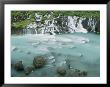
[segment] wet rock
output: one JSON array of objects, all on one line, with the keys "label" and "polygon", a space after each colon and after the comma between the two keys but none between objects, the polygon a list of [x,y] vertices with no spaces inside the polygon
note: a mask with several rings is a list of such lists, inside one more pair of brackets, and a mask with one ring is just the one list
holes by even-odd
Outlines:
[{"label": "wet rock", "polygon": [[43,67],[46,63],[46,58],[43,56],[38,56],[36,57],[35,57],[33,61],[33,66],[34,64],[35,68],[39,68]]},{"label": "wet rock", "polygon": [[19,62],[15,63],[14,67],[17,71],[21,71],[25,69],[24,68],[22,61],[17,61]]},{"label": "wet rock", "polygon": [[75,72],[80,72],[80,70],[79,69],[75,69]]},{"label": "wet rock", "polygon": [[54,50],[54,48],[50,47],[48,47],[48,50]]},{"label": "wet rock", "polygon": [[61,45],[67,45],[67,43],[61,43]]},{"label": "wet rock", "polygon": [[24,51],[20,50],[18,51],[21,53]]},{"label": "wet rock", "polygon": [[72,49],[73,48],[77,48],[75,46],[72,46],[68,47]]},{"label": "wet rock", "polygon": [[75,74],[76,72],[77,76],[83,77],[81,76],[87,76],[87,71],[82,71],[78,69],[75,69]]},{"label": "wet rock", "polygon": [[27,52],[27,54],[31,54],[31,52]]},{"label": "wet rock", "polygon": [[81,43],[88,43],[90,41],[88,40],[82,40]]},{"label": "wet rock", "polygon": [[13,62],[15,61],[11,60],[11,68],[14,68],[15,63]]},{"label": "wet rock", "polygon": [[66,69],[62,67],[58,67],[57,69],[57,73],[62,76],[64,76],[66,73]]},{"label": "wet rock", "polygon": [[71,67],[71,63],[70,65],[71,60],[68,58],[66,58],[65,61],[68,68],[69,70]]},{"label": "wet rock", "polygon": [[82,57],[83,57],[83,54],[80,53],[79,56]]},{"label": "wet rock", "polygon": [[87,76],[87,71],[82,71],[78,69],[70,69],[67,74],[68,77],[82,77]]},{"label": "wet rock", "polygon": [[12,47],[12,51],[15,51],[19,49],[16,47]]},{"label": "wet rock", "polygon": [[54,56],[49,56],[50,61],[52,59],[54,59]]},{"label": "wet rock", "polygon": [[29,73],[33,72],[34,68],[31,66],[29,66],[24,69],[26,75],[31,74]]},{"label": "wet rock", "polygon": [[50,63],[55,63],[55,59],[54,59],[50,61],[52,62]]},{"label": "wet rock", "polygon": [[83,71],[81,72],[82,76],[87,76],[87,71]]}]

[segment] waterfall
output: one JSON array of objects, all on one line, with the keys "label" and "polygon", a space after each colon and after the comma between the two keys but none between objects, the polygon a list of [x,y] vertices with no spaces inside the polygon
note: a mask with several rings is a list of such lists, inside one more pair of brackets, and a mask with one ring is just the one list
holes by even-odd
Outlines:
[{"label": "waterfall", "polygon": [[23,29],[23,34],[37,34],[37,29],[36,31],[37,26],[35,22],[32,23],[29,23],[31,24],[27,25],[26,29]]},{"label": "waterfall", "polygon": [[[73,33],[77,32],[86,33],[89,31],[90,32],[96,32],[96,28],[99,29],[100,29],[99,26],[98,21],[92,17],[88,18],[84,17],[86,18],[82,17],[74,16],[68,16],[64,17],[66,16],[60,16],[62,17],[58,16],[59,17],[51,19],[47,18],[44,22],[45,23],[41,23],[42,17],[41,15],[35,14],[35,22],[33,22],[27,25],[25,29],[22,30],[23,34],[47,34],[54,35],[62,33]],[[52,15],[47,15],[47,17],[49,17]]]},{"label": "waterfall", "polygon": [[70,32],[72,33],[76,32],[74,31],[78,29],[77,28],[76,26],[78,17],[74,16],[75,17],[68,16],[68,27]]},{"label": "waterfall", "polygon": [[[68,25],[70,33],[78,32],[87,33],[87,29],[84,29],[82,23],[82,22],[85,18],[78,17],[74,16],[75,17],[68,16]],[[79,19],[79,20],[78,21],[78,19]]]},{"label": "waterfall", "polygon": [[91,28],[91,31],[95,32],[96,23],[97,23],[94,18],[93,20],[92,17],[90,19],[89,17],[88,26],[91,26],[92,30]]}]

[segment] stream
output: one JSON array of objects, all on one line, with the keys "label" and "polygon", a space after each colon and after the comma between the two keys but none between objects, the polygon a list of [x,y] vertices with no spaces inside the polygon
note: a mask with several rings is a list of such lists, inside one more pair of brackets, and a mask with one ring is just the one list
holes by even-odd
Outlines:
[{"label": "stream", "polygon": [[[34,57],[38,55],[45,55],[46,59],[47,57],[47,62],[44,67],[37,69],[32,72],[28,75],[25,75],[24,71],[16,71],[12,66],[11,71],[11,76],[16,77],[26,77],[24,76],[33,77],[57,77],[59,76],[57,72],[56,74],[56,69],[59,65],[60,66],[66,67],[65,59],[67,58],[70,60],[70,64],[71,68],[76,69],[87,71],[88,75],[86,76],[91,77],[99,77],[100,75],[100,35],[92,33],[69,33],[67,34],[52,35],[46,34],[24,34],[20,35],[14,34],[11,35],[11,62],[22,61],[24,66],[24,67],[31,66],[33,62]],[[67,74],[64,76],[68,76]]]}]

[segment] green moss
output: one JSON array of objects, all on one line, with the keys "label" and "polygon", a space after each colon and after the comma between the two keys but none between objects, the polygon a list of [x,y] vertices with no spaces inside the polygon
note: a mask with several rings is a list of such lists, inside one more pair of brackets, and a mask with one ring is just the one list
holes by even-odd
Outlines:
[{"label": "green moss", "polygon": [[26,28],[26,26],[32,22],[34,22],[34,19],[30,19],[30,20],[27,19],[19,22],[16,22],[12,23],[12,29],[22,29]]}]

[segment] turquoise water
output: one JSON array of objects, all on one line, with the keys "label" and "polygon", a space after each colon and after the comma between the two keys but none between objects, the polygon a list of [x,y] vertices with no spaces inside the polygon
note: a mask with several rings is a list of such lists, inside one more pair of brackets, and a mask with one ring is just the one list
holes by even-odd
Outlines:
[{"label": "turquoise water", "polygon": [[[46,55],[48,61],[46,65],[43,68],[37,69],[29,74],[30,75],[25,75],[24,71],[17,71],[12,68],[11,71],[11,75],[17,77],[21,77],[25,76],[30,77],[37,77],[41,76],[43,77],[47,76],[49,77],[53,77],[60,76],[56,73],[56,69],[58,66],[62,66],[66,67],[65,60],[67,57],[70,61],[70,66],[73,68],[87,71],[88,73],[88,77],[96,77],[100,76],[100,36],[96,34],[90,33],[85,34],[81,33],[75,33],[71,34],[67,34],[55,35],[55,37],[51,35],[37,35],[33,34],[19,35],[12,35],[11,38],[11,60],[12,62],[21,61],[22,59],[24,67],[26,67],[32,65],[34,57],[38,55]],[[49,58],[51,57],[54,57],[54,59]]]}]

